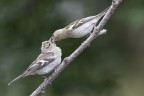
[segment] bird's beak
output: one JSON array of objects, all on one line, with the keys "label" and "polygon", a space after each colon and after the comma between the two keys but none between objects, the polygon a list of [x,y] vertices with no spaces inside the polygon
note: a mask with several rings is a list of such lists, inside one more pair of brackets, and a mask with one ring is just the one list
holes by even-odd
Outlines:
[{"label": "bird's beak", "polygon": [[55,39],[53,35],[49,40],[53,43],[55,43]]}]

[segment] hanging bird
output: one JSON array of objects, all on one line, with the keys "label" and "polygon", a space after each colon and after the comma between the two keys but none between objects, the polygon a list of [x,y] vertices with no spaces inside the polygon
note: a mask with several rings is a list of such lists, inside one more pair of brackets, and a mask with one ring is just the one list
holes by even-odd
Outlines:
[{"label": "hanging bird", "polygon": [[99,14],[94,16],[90,16],[85,18],[83,18],[79,20],[77,20],[73,22],[67,26],[61,29],[55,31],[53,34],[52,39],[53,37],[55,41],[59,41],[63,39],[70,38],[80,38],[85,36],[91,33],[98,22],[106,13],[109,8],[109,7],[103,11]]}]

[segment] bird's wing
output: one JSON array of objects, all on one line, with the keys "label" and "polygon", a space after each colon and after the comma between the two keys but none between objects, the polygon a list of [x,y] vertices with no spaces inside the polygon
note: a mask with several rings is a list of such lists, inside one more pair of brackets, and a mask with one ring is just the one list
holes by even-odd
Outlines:
[{"label": "bird's wing", "polygon": [[33,73],[33,72],[38,70],[46,66],[55,60],[55,58],[51,58],[47,59],[37,60],[32,63],[24,73],[25,74],[29,74]]},{"label": "bird's wing", "polygon": [[[71,30],[75,29],[84,24],[94,19],[97,19],[99,22],[99,19],[103,17],[106,13],[109,8],[110,7],[107,8],[103,11],[97,15],[93,16],[88,16],[90,17],[83,18],[79,20],[77,20],[73,22],[67,26],[66,25],[66,29]],[[97,22],[96,21],[96,23],[97,23]]]},{"label": "bird's wing", "polygon": [[[73,22],[66,27],[66,29],[71,30],[75,29],[88,22],[96,18],[97,19],[99,20],[101,18],[94,16],[90,16],[88,17],[80,19],[82,20],[77,20],[74,22]],[[102,16],[101,15],[101,17],[102,17]]]},{"label": "bird's wing", "polygon": [[85,23],[86,23],[86,21],[84,17],[83,19],[79,20],[77,20],[71,23],[67,26],[66,25],[66,29],[71,30],[72,30],[77,28]]}]

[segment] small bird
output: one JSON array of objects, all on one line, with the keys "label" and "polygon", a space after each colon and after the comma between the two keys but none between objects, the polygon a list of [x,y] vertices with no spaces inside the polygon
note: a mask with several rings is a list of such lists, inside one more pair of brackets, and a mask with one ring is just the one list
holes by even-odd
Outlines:
[{"label": "small bird", "polygon": [[61,29],[55,31],[53,34],[52,39],[53,37],[55,41],[59,41],[63,39],[70,38],[80,38],[85,36],[91,33],[98,22],[106,13],[109,8],[109,7],[97,15],[93,16],[88,16],[90,17],[83,18],[79,20],[77,20],[73,22],[67,26]]},{"label": "small bird", "polygon": [[41,50],[41,54],[37,57],[35,61],[33,61],[31,65],[28,67],[26,71],[25,71],[19,76],[13,80],[7,85],[9,85],[13,82],[17,80],[25,77],[31,75],[39,74],[40,75],[47,74],[54,70],[56,66],[58,66],[61,62],[61,55],[62,57],[61,49],[58,47],[57,47],[55,43],[50,39],[50,40],[42,42]]}]

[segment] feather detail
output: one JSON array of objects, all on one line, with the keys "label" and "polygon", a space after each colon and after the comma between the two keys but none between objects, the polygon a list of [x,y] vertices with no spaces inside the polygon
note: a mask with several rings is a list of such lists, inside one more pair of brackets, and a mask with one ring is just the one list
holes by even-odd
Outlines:
[{"label": "feather detail", "polygon": [[54,58],[48,58],[50,59],[44,58],[46,59],[38,60],[35,62],[33,63],[35,64],[31,64],[25,72],[26,75],[34,75],[32,74],[36,73],[37,70],[39,70],[48,65],[56,59]]},{"label": "feather detail", "polygon": [[97,15],[93,16],[88,16],[90,17],[83,18],[79,20],[77,20],[73,22],[67,26],[65,28],[69,30],[71,30],[75,29],[88,22],[94,19],[97,19],[98,20],[104,16],[109,8],[110,7],[107,8],[103,11]]}]

